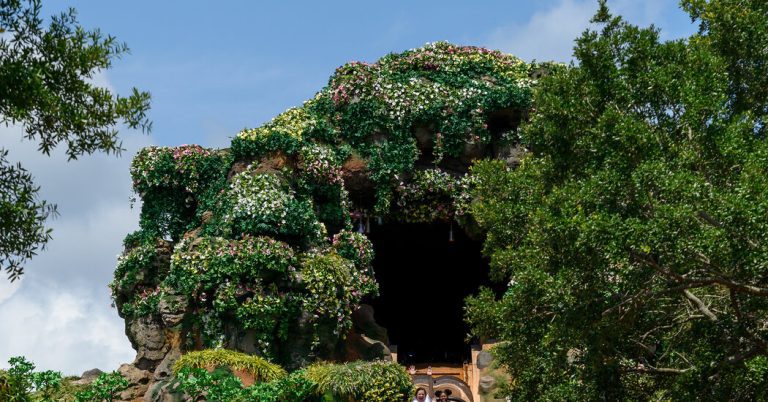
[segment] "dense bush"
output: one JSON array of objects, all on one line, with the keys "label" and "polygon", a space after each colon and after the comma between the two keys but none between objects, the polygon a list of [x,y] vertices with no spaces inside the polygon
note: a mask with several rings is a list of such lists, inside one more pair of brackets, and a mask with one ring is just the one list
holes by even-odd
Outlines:
[{"label": "dense bush", "polygon": [[311,380],[307,378],[305,370],[297,370],[282,378],[269,382],[255,384],[245,389],[244,393],[247,400],[257,400],[263,402],[308,402],[318,398],[314,397],[315,384]]},{"label": "dense bush", "polygon": [[324,226],[319,222],[314,212],[312,200],[297,195],[294,189],[284,180],[273,174],[251,172],[250,169],[236,175],[232,180],[227,196],[230,197],[230,207],[222,218],[222,222],[231,223],[234,235],[247,234],[257,235],[261,234],[300,239],[306,238],[313,242],[319,241],[326,235]]},{"label": "dense bush", "polygon": [[118,372],[112,372],[110,373],[102,373],[90,384],[83,390],[75,393],[75,400],[78,402],[84,402],[89,401],[110,402],[120,400],[119,394],[129,386],[129,381]]},{"label": "dense bush", "polygon": [[200,215],[211,208],[217,195],[224,187],[231,160],[226,152],[209,150],[196,145],[184,145],[177,147],[148,147],[141,150],[132,161],[131,174],[134,190],[142,199],[140,226],[145,235],[149,237],[164,237],[176,240],[193,224],[197,227],[195,218],[200,219]]},{"label": "dense bush", "polygon": [[14,357],[9,360],[9,370],[0,370],[0,401],[9,402],[30,402],[34,401],[47,402],[61,401],[82,402],[104,401],[109,402],[117,400],[120,392],[127,388],[129,382],[117,372],[103,373],[88,385],[72,385],[72,378],[63,378],[61,373],[49,370],[35,373],[35,365],[22,357]]},{"label": "dense bush", "polygon": [[411,378],[404,368],[395,362],[378,361],[372,362],[358,362],[339,364],[320,363],[308,367],[306,371],[306,377],[316,384],[316,394],[321,395],[330,395],[335,400],[347,400],[373,402],[385,402],[404,401],[412,395],[413,385]]},{"label": "dense bush", "polygon": [[[412,394],[413,386],[410,376],[398,363],[380,361],[374,362],[358,362],[342,364],[320,363],[312,365],[305,369],[295,371],[287,375],[278,367],[258,358],[222,350],[212,350],[191,353],[182,357],[174,366],[180,390],[194,400],[201,397],[211,401],[244,401],[279,402],[340,401],[392,402],[405,400]],[[240,378],[233,374],[233,370],[243,370],[253,373],[258,372],[255,384],[245,388]]]},{"label": "dense bush", "polygon": [[452,221],[455,217],[454,199],[459,193],[459,180],[439,169],[416,171],[408,183],[400,182],[396,189],[396,204],[399,208],[403,221],[415,223],[428,223],[441,221],[445,222]]}]

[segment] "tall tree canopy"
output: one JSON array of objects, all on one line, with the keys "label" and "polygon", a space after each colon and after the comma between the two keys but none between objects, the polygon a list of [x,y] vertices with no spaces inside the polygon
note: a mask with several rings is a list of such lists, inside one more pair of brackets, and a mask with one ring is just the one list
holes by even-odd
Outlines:
[{"label": "tall tree canopy", "polygon": [[472,171],[478,180],[472,213],[488,231],[486,246],[495,275],[508,281],[508,290],[500,301],[487,290],[468,300],[467,315],[476,335],[501,339],[497,353],[514,378],[508,394],[515,400],[682,400],[696,398],[719,400],[768,399],[768,144],[765,137],[768,65],[768,3],[761,0],[685,0],[683,6],[700,25],[700,33],[685,40],[661,41],[655,28],[639,28],[611,15],[603,2],[593,20],[598,30],[587,30],[575,43],[576,64],[543,79],[537,88],[531,121],[520,130],[520,141],[531,151],[519,167],[511,170],[498,160],[477,164]]},{"label": "tall tree canopy", "polygon": [[[128,47],[111,36],[104,36],[98,29],[90,31],[83,29],[77,21],[75,10],[53,16],[46,28],[40,14],[41,0],[0,0],[0,123],[22,125],[25,138],[37,142],[39,150],[46,155],[61,143],[66,147],[66,154],[70,160],[95,152],[118,153],[121,149],[117,126],[123,124],[130,128],[147,131],[152,127],[146,116],[149,106],[150,94],[134,89],[130,96],[123,97],[93,83],[92,79],[99,71],[110,68],[113,61],[128,51]],[[31,175],[19,164],[11,164],[8,160],[8,151],[0,147],[0,268],[4,268],[12,281],[23,273],[23,264],[51,239],[51,230],[45,228],[45,219],[56,213],[55,206],[40,199]]]}]

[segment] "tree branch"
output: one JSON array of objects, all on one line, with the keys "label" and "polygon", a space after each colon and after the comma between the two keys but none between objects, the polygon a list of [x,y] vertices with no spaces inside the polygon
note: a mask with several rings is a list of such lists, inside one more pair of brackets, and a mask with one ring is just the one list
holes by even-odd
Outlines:
[{"label": "tree branch", "polygon": [[716,284],[741,292],[763,297],[768,297],[768,289],[750,285],[743,284],[732,280],[721,277],[699,278],[688,278],[682,275],[673,272],[665,268],[659,264],[653,259],[646,254],[634,251],[630,251],[630,256],[637,261],[644,263],[648,265],[663,275],[674,280],[679,283],[692,284],[705,286],[712,284]]},{"label": "tree branch", "polygon": [[683,369],[669,368],[662,367],[658,368],[650,366],[638,365],[637,367],[629,368],[624,369],[625,372],[634,372],[646,374],[672,375],[682,374],[690,370],[690,368]]},{"label": "tree branch", "polygon": [[682,292],[686,298],[692,302],[697,308],[697,309],[713,322],[717,322],[717,318],[715,314],[711,312],[707,306],[697,297],[692,293],[686,289],[682,291]]}]

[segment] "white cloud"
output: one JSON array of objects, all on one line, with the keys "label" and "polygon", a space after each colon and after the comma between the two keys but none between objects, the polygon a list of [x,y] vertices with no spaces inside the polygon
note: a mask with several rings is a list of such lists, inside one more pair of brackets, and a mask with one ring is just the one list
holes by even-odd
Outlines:
[{"label": "white cloud", "polygon": [[[3,301],[7,299],[15,293],[18,289],[21,283],[18,281],[11,283],[6,280],[0,279],[0,306]],[[3,271],[0,275],[4,275]]]},{"label": "white cloud", "polygon": [[122,363],[131,361],[135,355],[124,333],[123,322],[111,306],[107,285],[111,278],[116,259],[122,248],[122,238],[138,226],[138,208],[130,209],[131,184],[129,174],[130,160],[138,149],[151,144],[151,137],[128,131],[122,133],[126,150],[121,157],[110,155],[91,155],[68,163],[61,149],[49,157],[40,154],[33,142],[19,140],[22,134],[18,127],[0,128],[0,137],[7,139],[2,146],[9,150],[8,160],[18,161],[33,174],[36,184],[41,187],[40,197],[58,205],[60,216],[47,223],[53,230],[53,237],[47,248],[25,265],[25,273],[20,283],[8,284],[5,278],[0,279],[0,367],[5,367],[10,356],[24,355],[40,369],[53,369],[69,374],[79,374],[94,367],[113,371]]},{"label": "white cloud", "polygon": [[0,306],[0,320],[3,324],[3,329],[0,335],[0,355],[4,367],[8,359],[13,356],[22,355],[35,364],[40,371],[49,369],[61,371],[66,375],[79,374],[86,370],[96,367],[106,370],[114,370],[123,362],[131,361],[135,354],[126,340],[121,322],[114,311],[97,303],[86,295],[46,283],[37,284],[25,279],[24,287]]},{"label": "white cloud", "polygon": [[109,80],[108,74],[105,70],[100,70],[93,75],[88,81],[95,86],[107,89],[114,93],[115,91]]},{"label": "white cloud", "polygon": [[535,59],[542,61],[548,60],[563,61],[570,60],[573,44],[573,39],[586,28],[589,20],[595,9],[595,1],[581,1],[563,0],[555,7],[533,14],[527,23],[523,25],[517,24],[498,28],[492,33],[487,46],[493,49],[498,49],[515,55],[527,61]]},{"label": "white cloud", "polygon": [[[590,25],[589,21],[597,9],[597,0],[562,0],[554,6],[535,13],[531,17],[525,24],[516,24],[497,28],[491,33],[486,46],[493,49],[498,49],[515,55],[527,61],[533,60],[544,61],[552,60],[566,62],[572,60],[573,41]],[[619,0],[609,2],[609,7],[614,15],[620,15],[631,23],[646,26],[653,23],[662,28],[662,38],[669,38],[665,32],[671,32],[675,37],[690,33],[694,30],[691,25],[684,27],[666,25],[686,20],[681,18],[682,12],[676,7],[676,3],[664,0],[651,0],[645,1]]]}]

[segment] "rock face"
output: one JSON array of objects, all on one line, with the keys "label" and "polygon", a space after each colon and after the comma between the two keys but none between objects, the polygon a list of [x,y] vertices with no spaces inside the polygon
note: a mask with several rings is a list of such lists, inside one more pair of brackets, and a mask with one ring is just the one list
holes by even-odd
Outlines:
[{"label": "rock face", "polygon": [[387,332],[374,321],[372,309],[360,301],[377,293],[371,242],[362,234],[371,219],[426,223],[455,220],[474,236],[479,236],[471,217],[458,213],[472,183],[464,180],[473,161],[485,158],[503,159],[510,165],[518,163],[523,151],[514,145],[513,134],[530,104],[530,67],[512,56],[473,47],[462,47],[440,42],[398,55],[390,55],[373,64],[350,63],[338,69],[328,85],[302,107],[288,110],[260,128],[239,132],[229,150],[211,150],[192,145],[170,148],[150,147],[139,152],[130,168],[135,190],[142,198],[141,230],[128,236],[111,286],[115,303],[126,324],[126,333],[138,355],[125,371],[136,385],[124,396],[133,397],[142,391],[162,400],[174,362],[186,351],[220,346],[267,357],[291,370],[318,359],[345,360],[389,358]]},{"label": "rock face", "polygon": [[130,364],[122,364],[118,370],[119,373],[128,380],[130,384],[129,388],[123,391],[120,395],[120,399],[123,401],[141,401],[146,393],[152,380],[152,375],[150,371],[140,369]]},{"label": "rock face", "polygon": [[353,325],[346,337],[344,341],[339,344],[339,349],[336,358],[342,361],[367,360],[391,360],[391,352],[388,346],[389,342],[386,329],[380,326],[375,321],[373,308],[369,305],[363,304],[352,314]]},{"label": "rock face", "polygon": [[478,371],[479,376],[478,387],[480,402],[502,402],[506,399],[496,397],[496,393],[505,385],[509,384],[510,378],[506,371],[501,367],[493,363],[495,359],[491,351],[495,344],[492,343],[483,345],[483,349],[477,355],[475,361]]},{"label": "rock face", "polygon": [[154,244],[151,251],[150,270],[139,270],[133,279],[114,284],[113,289],[117,309],[126,320],[126,334],[137,354],[129,369],[125,364],[121,369],[134,375],[137,371],[152,373],[153,378],[162,378],[170,374],[169,366],[181,353],[181,344],[179,324],[184,313],[184,305],[176,298],[177,303],[173,303],[174,298],[170,297],[159,302],[159,314],[146,315],[135,318],[122,314],[123,306],[130,301],[131,296],[141,287],[148,288],[158,287],[163,274],[168,272],[170,263],[171,246],[169,242],[161,240]]},{"label": "rock face", "polygon": [[476,363],[478,368],[480,369],[484,369],[488,367],[492,363],[493,359],[493,357],[490,352],[484,350],[480,352],[479,352],[477,357],[477,361]]},{"label": "rock face", "polygon": [[487,394],[489,393],[495,388],[496,384],[496,379],[491,376],[484,376],[480,378],[480,389],[482,393]]},{"label": "rock face", "polygon": [[81,379],[86,380],[92,380],[96,378],[100,375],[103,374],[103,371],[97,368],[93,368],[95,369],[88,370],[84,372],[83,373],[80,377]]},{"label": "rock face", "polygon": [[97,368],[96,368],[85,371],[80,377],[80,378],[72,382],[73,385],[87,385],[91,383],[103,373],[103,371]]}]

